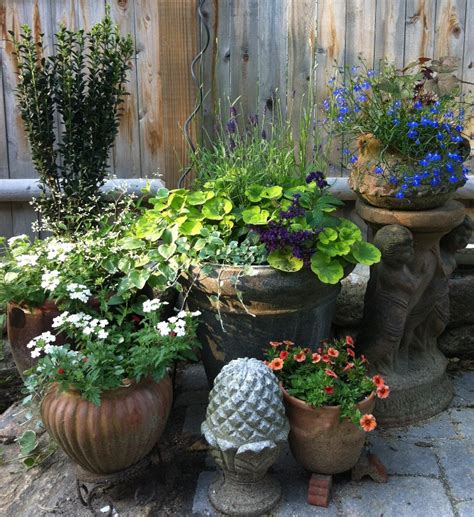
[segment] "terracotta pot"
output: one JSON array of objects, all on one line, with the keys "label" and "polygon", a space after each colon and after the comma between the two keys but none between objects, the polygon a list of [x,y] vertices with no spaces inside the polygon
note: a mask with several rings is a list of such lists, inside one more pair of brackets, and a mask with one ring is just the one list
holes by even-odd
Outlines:
[{"label": "terracotta pot", "polygon": [[41,403],[41,416],[46,429],[73,461],[89,473],[104,475],[124,470],[138,462],[148,454],[159,440],[167,422],[173,398],[172,385],[168,376],[157,383],[148,379],[127,386],[104,392],[101,397],[101,405],[98,406],[81,398],[77,391],[58,392],[57,385],[52,385]]},{"label": "terracotta pot", "polygon": [[[289,442],[291,450],[296,460],[306,469],[311,472],[323,474],[337,474],[351,469],[358,462],[365,440],[366,432],[347,419],[340,420],[340,406],[327,406],[319,408],[314,408],[302,401],[290,395],[282,388],[286,410],[290,425]],[[376,397],[372,394],[356,406],[364,414],[373,412]]]},{"label": "terracotta pot", "polygon": [[15,363],[20,374],[23,378],[23,372],[31,368],[36,364],[37,360],[31,357],[31,350],[25,347],[32,339],[44,332],[48,331],[52,331],[52,320],[61,313],[53,300],[47,300],[42,306],[31,309],[12,303],[7,303],[7,330],[10,346]]},{"label": "terracotta pot", "polygon": [[[316,346],[323,339],[330,338],[331,324],[334,316],[336,299],[340,289],[340,283],[333,285],[321,283],[312,271],[304,269],[296,273],[283,273],[269,266],[252,266],[252,274],[244,274],[244,268],[236,266],[223,266],[212,266],[212,270],[207,276],[198,268],[193,269],[194,284],[188,279],[184,282],[186,287],[192,286],[187,300],[191,310],[201,310],[198,337],[202,345],[202,359],[210,386],[223,366],[232,360],[242,357],[252,357],[263,360],[263,350],[270,341],[289,340],[309,346]],[[217,304],[210,300],[220,292],[219,314]],[[234,280],[239,277],[237,285]]]},{"label": "terracotta pot", "polygon": [[[462,184],[443,184],[438,186],[424,185],[418,187],[414,195],[400,199],[394,196],[398,190],[396,186],[390,184],[386,173],[376,174],[373,170],[379,163],[380,159],[381,145],[380,141],[370,134],[358,137],[358,161],[352,166],[349,178],[349,184],[353,191],[370,204],[377,207],[400,210],[422,210],[435,208],[443,205],[453,196],[455,192]],[[384,160],[389,167],[402,163],[409,164],[408,158],[396,153],[390,153],[386,150]],[[464,157],[465,141],[459,146]],[[457,167],[462,168],[463,164],[459,163]],[[381,163],[382,168],[386,167]]]}]

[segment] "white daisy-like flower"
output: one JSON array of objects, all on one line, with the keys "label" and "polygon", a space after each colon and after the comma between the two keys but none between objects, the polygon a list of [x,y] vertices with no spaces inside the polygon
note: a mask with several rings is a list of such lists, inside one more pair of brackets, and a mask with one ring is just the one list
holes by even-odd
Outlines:
[{"label": "white daisy-like flower", "polygon": [[54,318],[53,319],[52,326],[53,328],[57,328],[61,326],[67,321],[68,321],[69,316],[69,312],[68,311],[64,311],[64,312]]},{"label": "white daisy-like flower", "polygon": [[186,325],[186,321],[184,320],[180,319],[176,321],[175,326],[175,327],[179,327],[184,328]]},{"label": "white daisy-like flower", "polygon": [[171,330],[171,329],[168,322],[164,321],[160,322],[159,322],[156,327],[162,336],[167,336],[170,334]]},{"label": "white daisy-like flower", "polygon": [[161,300],[157,299],[150,299],[152,300],[147,300],[143,302],[143,306],[142,308],[144,313],[148,313],[153,312],[159,309],[161,306],[166,304],[166,302],[161,302]]},{"label": "white daisy-like flower", "polygon": [[90,326],[83,328],[83,330],[82,331],[84,335],[90,335],[94,333],[94,328]]},{"label": "white daisy-like flower", "polygon": [[68,291],[70,300],[77,299],[85,303],[88,301],[91,296],[91,291],[85,285],[81,285],[76,283],[71,283],[66,286],[66,290]]},{"label": "white daisy-like flower", "polygon": [[37,265],[39,257],[38,255],[30,254],[23,254],[25,255],[20,255],[14,258],[20,267],[30,266],[34,266]]},{"label": "white daisy-like flower", "polygon": [[41,340],[47,343],[55,342],[56,340],[56,336],[49,331],[46,331],[36,338],[37,340]]},{"label": "white daisy-like flower", "polygon": [[52,345],[48,343],[47,343],[43,349],[43,351],[45,354],[49,354],[58,347],[54,346],[56,345]]},{"label": "white daisy-like flower", "polygon": [[46,290],[53,291],[57,288],[60,283],[60,274],[58,270],[48,271],[46,269],[42,276],[41,281],[41,287]]},{"label": "white daisy-like flower", "polygon": [[176,337],[184,337],[186,334],[185,328],[183,327],[179,327],[175,328]]},{"label": "white daisy-like flower", "polygon": [[26,347],[30,349],[36,346],[36,339],[32,339],[34,340],[30,340],[27,344]]},{"label": "white daisy-like flower", "polygon": [[176,323],[177,320],[178,322],[178,318],[175,316],[171,316],[173,317],[168,318],[168,322],[171,323]]},{"label": "white daisy-like flower", "polygon": [[104,319],[101,319],[99,322],[99,326],[102,328],[106,327],[108,324],[109,326],[109,324],[108,320]]},{"label": "white daisy-like flower", "polygon": [[178,319],[179,318],[183,318],[186,317],[188,313],[186,311],[182,310],[177,314]]},{"label": "white daisy-like flower", "polygon": [[99,339],[105,339],[107,338],[109,333],[103,329],[99,330],[99,331],[97,335]]},{"label": "white daisy-like flower", "polygon": [[41,349],[37,348],[35,348],[31,353],[31,357],[34,358],[36,358],[40,356],[41,354]]},{"label": "white daisy-like flower", "polygon": [[197,310],[192,312],[189,314],[193,317],[196,317],[201,315],[202,314],[201,311]]}]

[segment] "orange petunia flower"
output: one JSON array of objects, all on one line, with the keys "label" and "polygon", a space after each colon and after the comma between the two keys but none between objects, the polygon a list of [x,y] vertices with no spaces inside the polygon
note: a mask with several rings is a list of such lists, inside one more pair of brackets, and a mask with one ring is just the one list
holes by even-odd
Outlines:
[{"label": "orange petunia flower", "polygon": [[288,356],[289,355],[288,351],[281,351],[279,357],[281,358],[279,359],[285,360]]},{"label": "orange petunia flower", "polygon": [[345,372],[353,368],[354,367],[354,363],[348,362],[350,363],[347,363],[343,370],[343,372]]},{"label": "orange petunia flower", "polygon": [[329,349],[328,347],[327,353],[330,357],[337,358],[339,355],[339,351],[332,347],[330,347]]},{"label": "orange petunia flower", "polygon": [[337,379],[338,377],[336,373],[330,369],[326,368],[325,371],[325,373],[329,376]]},{"label": "orange petunia flower", "polygon": [[346,336],[346,345],[353,347],[354,347],[354,341],[352,337],[350,336]]},{"label": "orange petunia flower", "polygon": [[347,354],[354,358],[355,357],[355,353],[354,350],[350,349],[352,348],[347,348]]},{"label": "orange petunia flower", "polygon": [[376,428],[377,424],[375,417],[371,414],[366,414],[361,417],[361,418],[359,422],[363,430],[367,432],[373,431]]},{"label": "orange petunia flower", "polygon": [[282,345],[282,342],[276,341],[270,341],[269,343],[271,347],[276,348],[277,348]]},{"label": "orange petunia flower", "polygon": [[295,361],[300,362],[304,362],[306,360],[306,356],[304,352],[299,352],[299,353],[293,355]]},{"label": "orange petunia flower", "polygon": [[284,363],[282,359],[278,358],[274,358],[268,365],[269,368],[275,371],[280,370],[283,368]]},{"label": "orange petunia flower", "polygon": [[334,387],[330,386],[326,386],[325,388],[324,386],[324,391],[328,394],[333,394],[334,390]]},{"label": "orange petunia flower", "polygon": [[386,383],[385,382],[382,376],[377,374],[372,379],[375,384],[377,387],[382,386]]},{"label": "orange petunia flower", "polygon": [[284,340],[283,343],[285,346],[290,347],[294,346],[294,342],[290,340]]},{"label": "orange petunia flower", "polygon": [[376,392],[378,397],[381,399],[384,399],[388,397],[390,393],[390,388],[386,385],[382,385],[378,387]]},{"label": "orange petunia flower", "polygon": [[330,358],[328,354],[323,354],[322,357],[322,361],[326,363],[329,363],[330,362]]},{"label": "orange petunia flower", "polygon": [[321,355],[318,353],[313,353],[312,356],[312,363],[316,364],[317,363],[321,361]]}]

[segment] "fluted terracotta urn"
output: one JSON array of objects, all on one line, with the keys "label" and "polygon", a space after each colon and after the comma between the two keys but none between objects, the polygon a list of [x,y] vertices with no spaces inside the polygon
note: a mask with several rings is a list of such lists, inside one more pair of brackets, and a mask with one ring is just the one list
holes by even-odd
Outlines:
[{"label": "fluted terracotta urn", "polygon": [[138,383],[131,383],[127,386],[103,392],[99,406],[83,399],[77,391],[59,391],[56,384],[52,385],[41,403],[41,416],[46,429],[71,459],[89,475],[108,475],[127,469],[140,461],[151,451],[160,438],[167,422],[173,399],[172,385],[168,376],[157,383],[150,379],[145,379]]}]

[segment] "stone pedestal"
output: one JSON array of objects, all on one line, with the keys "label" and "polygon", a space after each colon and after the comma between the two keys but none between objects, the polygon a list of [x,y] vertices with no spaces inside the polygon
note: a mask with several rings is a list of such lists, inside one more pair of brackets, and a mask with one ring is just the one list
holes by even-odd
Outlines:
[{"label": "stone pedestal", "polygon": [[382,261],[371,268],[371,274],[365,298],[363,319],[357,345],[359,353],[365,354],[369,361],[371,372],[382,374],[391,389],[391,397],[379,401],[375,412],[380,425],[391,426],[404,425],[433,416],[447,407],[452,397],[453,389],[445,371],[447,360],[439,350],[437,340],[447,325],[449,318],[448,279],[456,267],[455,252],[467,246],[472,230],[472,222],[465,214],[464,205],[451,200],[442,207],[423,211],[400,211],[377,208],[358,200],[356,207],[357,212],[369,225],[373,233],[373,242],[382,252]]}]

